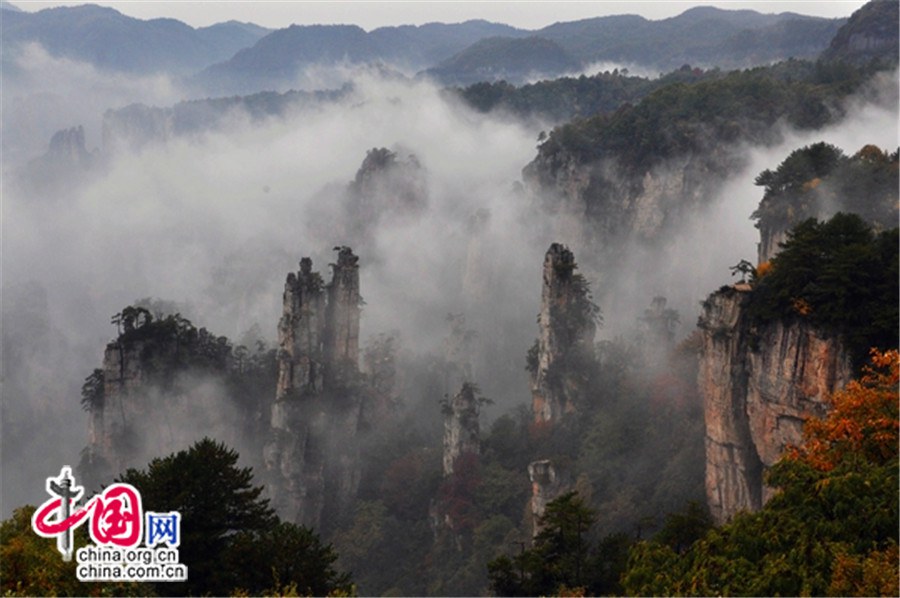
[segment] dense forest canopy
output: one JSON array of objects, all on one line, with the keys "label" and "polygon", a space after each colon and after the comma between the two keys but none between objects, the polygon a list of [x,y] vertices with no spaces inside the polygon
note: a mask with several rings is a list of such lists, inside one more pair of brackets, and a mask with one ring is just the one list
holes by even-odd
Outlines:
[{"label": "dense forest canopy", "polygon": [[882,229],[891,228],[898,218],[897,204],[898,170],[900,149],[891,153],[871,145],[865,146],[849,157],[839,148],[823,141],[793,151],[775,170],[766,169],[755,179],[755,184],[764,188],[764,195],[759,207],[752,216],[757,222],[757,227],[787,229],[810,217],[820,217],[837,210],[858,214],[864,221]]},{"label": "dense forest canopy", "polygon": [[757,273],[748,313],[759,325],[792,319],[804,319],[830,334],[840,335],[850,350],[857,364],[861,364],[872,346],[884,350],[896,347],[900,298],[898,294],[898,228],[875,233],[858,215],[839,213],[825,223],[810,219],[793,228],[778,254]]},{"label": "dense forest canopy", "polygon": [[720,145],[742,141],[765,144],[774,140],[775,124],[788,124],[803,130],[819,128],[839,117],[841,112],[834,110],[834,102],[859,89],[868,76],[867,71],[842,64],[816,63],[790,60],[771,66],[731,72],[692,84],[679,82],[659,88],[634,105],[624,105],[614,112],[576,120],[556,128],[539,148],[539,155],[548,160],[561,153],[572,156],[580,163],[588,163],[607,157],[616,159],[623,169],[640,171],[674,156],[693,152],[705,153]]}]

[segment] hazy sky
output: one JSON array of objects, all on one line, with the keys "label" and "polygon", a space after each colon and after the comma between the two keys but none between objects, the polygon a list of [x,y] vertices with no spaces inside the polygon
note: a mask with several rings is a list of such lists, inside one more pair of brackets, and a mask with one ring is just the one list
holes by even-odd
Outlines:
[{"label": "hazy sky", "polygon": [[[159,1],[129,0],[116,2],[98,1],[93,4],[112,6],[121,12],[142,19],[161,17],[175,18],[194,26],[203,26],[227,20],[251,22],[271,28],[282,28],[291,24],[336,23],[356,24],[368,30],[382,26],[434,22],[458,22],[477,18],[500,22],[528,29],[536,29],[552,23],[613,14],[638,14],[651,19],[660,19],[674,16],[693,6],[710,5],[733,9],[751,8],[764,13],[792,12],[829,17],[846,17],[865,3],[860,0],[797,0],[788,2],[771,0],[692,2],[668,0],[646,1],[530,1],[526,0],[460,1],[387,1],[353,0],[306,1],[296,0],[242,0],[222,1],[164,0]],[[27,11],[34,11],[53,6],[82,4],[86,2],[51,2],[14,0],[13,4]]]}]

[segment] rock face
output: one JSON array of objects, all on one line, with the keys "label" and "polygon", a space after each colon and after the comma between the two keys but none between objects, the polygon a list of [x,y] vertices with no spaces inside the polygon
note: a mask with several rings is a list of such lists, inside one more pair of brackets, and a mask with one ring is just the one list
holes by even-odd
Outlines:
[{"label": "rock face", "polygon": [[378,222],[387,221],[401,225],[408,225],[415,222],[425,209],[428,203],[427,173],[414,154],[408,154],[405,159],[387,148],[373,148],[368,151],[353,180],[349,185],[343,202],[348,236],[368,247],[373,241],[372,236]]},{"label": "rock face", "polygon": [[541,532],[540,521],[546,510],[547,504],[562,494],[569,485],[566,476],[555,467],[552,461],[544,459],[532,462],[528,466],[528,472],[532,487],[532,495],[530,503],[530,509],[532,521],[532,537],[536,537]]},{"label": "rock face", "polygon": [[732,152],[722,151],[700,156],[688,155],[673,159],[664,167],[646,168],[626,174],[627,170],[610,158],[588,163],[563,148],[557,151],[539,151],[538,155],[523,171],[523,181],[545,199],[545,207],[555,215],[560,228],[557,232],[574,243],[602,248],[615,246],[614,241],[633,239],[650,242],[681,221],[682,217],[710,203],[725,178],[725,174],[741,164],[741,157]]},{"label": "rock face", "polygon": [[46,153],[30,161],[20,170],[16,172],[15,180],[25,190],[38,195],[55,197],[64,195],[74,187],[87,180],[91,172],[101,163],[99,152],[89,152],[85,143],[85,133],[82,125],[57,131],[52,137]]},{"label": "rock face", "polygon": [[325,296],[323,291],[324,283],[319,273],[312,271],[312,260],[305,256],[301,261],[299,273],[288,274],[283,299],[283,315],[278,325],[279,351],[279,376],[276,400],[282,400],[292,393],[314,396],[322,392],[324,384],[324,369],[323,338],[325,334]]},{"label": "rock face", "polygon": [[820,415],[825,409],[825,397],[851,380],[850,356],[836,337],[825,337],[808,324],[775,322],[754,329],[744,316],[744,307],[751,291],[727,287],[711,295],[705,302],[698,324],[702,333],[702,355],[697,383],[704,400],[706,435],[706,491],[711,514],[717,522],[727,521],[739,511],[760,509],[773,492],[763,482],[764,471],[776,462],[787,445],[802,442],[802,421],[811,415]]},{"label": "rock face", "polygon": [[662,296],[655,296],[652,301],[650,307],[644,311],[644,315],[640,318],[641,330],[642,350],[644,357],[648,364],[655,367],[663,365],[667,357],[674,346],[675,332],[679,319],[677,311],[667,307],[667,298]]},{"label": "rock face", "polygon": [[849,62],[857,64],[865,64],[873,60],[896,64],[900,47],[898,31],[898,21],[900,13],[897,2],[893,0],[872,0],[853,13],[847,23],[842,26],[833,38],[829,47],[822,54],[821,58],[825,60]]},{"label": "rock face", "polygon": [[591,300],[588,285],[581,275],[574,273],[576,267],[574,255],[563,245],[554,242],[546,253],[543,268],[543,281],[540,316],[538,320],[540,335],[528,355],[528,364],[535,422],[557,422],[564,414],[574,412],[584,395],[586,379],[583,369],[593,358],[593,346],[598,310]]},{"label": "rock face", "polygon": [[443,454],[443,476],[448,476],[454,473],[454,468],[460,456],[467,454],[479,454],[480,448],[479,406],[475,387],[469,383],[464,383],[460,391],[451,399],[445,402],[442,406],[444,417]]},{"label": "rock face", "polygon": [[279,379],[271,415],[272,439],[265,448],[264,457],[272,485],[273,505],[286,518],[297,523],[318,528],[323,526],[329,517],[340,512],[355,495],[360,475],[357,432],[362,422],[363,403],[359,369],[359,330],[360,306],[358,259],[348,247],[340,247],[330,284],[325,286],[320,275],[312,271],[312,262],[308,257],[301,260],[299,272],[289,274],[285,285],[283,315],[279,325]]},{"label": "rock face", "polygon": [[51,139],[47,155],[47,157],[65,164],[85,168],[89,167],[92,159],[91,155],[87,150],[85,144],[85,135],[82,125],[68,129],[61,130],[55,133]]},{"label": "rock face", "polygon": [[251,399],[243,404],[230,395],[228,381],[239,383],[240,376],[231,347],[226,338],[213,335],[177,315],[155,320],[147,309],[128,307],[114,318],[121,327],[119,336],[105,347],[102,366],[89,376],[82,390],[82,402],[89,411],[89,441],[79,468],[91,483],[109,483],[112,477],[129,467],[144,466],[149,459],[182,449],[204,436],[211,436],[232,446],[246,446],[245,440],[256,432],[256,407]]},{"label": "rock face", "polygon": [[326,368],[327,384],[333,388],[354,386],[358,378],[360,306],[361,300],[359,289],[359,272],[358,259],[349,247],[339,247],[337,263],[332,265],[333,271],[332,281],[327,289],[327,301],[323,345]]}]

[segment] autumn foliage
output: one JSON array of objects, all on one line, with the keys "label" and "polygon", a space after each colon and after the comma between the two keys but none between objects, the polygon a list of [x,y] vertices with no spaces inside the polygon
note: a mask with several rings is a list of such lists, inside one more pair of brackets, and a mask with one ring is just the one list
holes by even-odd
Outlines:
[{"label": "autumn foliage", "polygon": [[882,465],[898,454],[898,432],[900,428],[900,418],[898,414],[898,383],[900,379],[900,353],[896,350],[882,352],[872,349],[871,354],[871,365],[865,367],[861,378],[850,382],[845,389],[834,394],[831,399],[831,409],[825,418],[808,420],[804,429],[804,447],[790,450],[788,458],[803,460],[816,469],[825,472],[833,470],[842,460],[851,455]]},{"label": "autumn foliage", "polygon": [[659,539],[637,543],[631,551],[629,565],[622,579],[626,593],[641,595],[803,595],[900,596],[898,584],[898,490],[900,486],[898,460],[898,391],[900,356],[897,350],[873,350],[860,378],[832,396],[827,416],[806,420],[803,446],[790,448],[781,460],[768,470],[766,480],[777,491],[760,512],[738,514],[731,522],[708,531],[681,553]]}]

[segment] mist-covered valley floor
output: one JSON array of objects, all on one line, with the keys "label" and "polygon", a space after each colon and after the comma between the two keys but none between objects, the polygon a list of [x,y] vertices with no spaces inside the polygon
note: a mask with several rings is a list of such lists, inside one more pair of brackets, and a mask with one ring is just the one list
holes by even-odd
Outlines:
[{"label": "mist-covered valley floor", "polygon": [[[552,241],[567,243],[587,268],[592,259],[565,232],[566,221],[540,212],[518,187],[522,167],[533,158],[538,130],[505,117],[478,114],[446,97],[433,84],[387,81],[363,73],[349,98],[254,124],[237,112],[221,127],[190,138],[177,138],[105,157],[102,169],[71,185],[61,180],[54,195],[28,196],[7,184],[4,194],[4,309],[9,337],[17,339],[10,353],[32,351],[23,366],[46,387],[42,415],[72,424],[48,430],[46,439],[29,432],[35,451],[21,451],[30,464],[47,450],[50,463],[79,452],[86,434],[77,399],[83,376],[98,363],[106,342],[115,335],[108,318],[135,300],[149,297],[172,301],[191,321],[236,340],[253,328],[273,344],[283,275],[307,254],[320,266],[331,262],[331,246],[351,245],[361,257],[361,286],[366,303],[362,319],[363,337],[399,330],[405,349],[423,354],[437,349],[446,333],[445,315],[466,312],[469,326],[488,338],[502,328],[509,337],[509,368],[484,375],[483,390],[504,408],[529,400],[521,363],[536,330],[542,255]],[[851,153],[867,143],[890,148],[896,113],[882,106],[860,103],[842,123],[818,132],[785,131],[785,141],[773,148],[746,148],[748,166],[728,179],[715,202],[675,231],[661,250],[630,246],[617,250],[617,270],[587,273],[606,322],[599,337],[627,334],[654,296],[664,295],[681,315],[680,337],[690,332],[702,298],[729,279],[728,267],[755,254],[758,235],[749,218],[760,198],[753,178],[791,150],[822,139]],[[382,147],[419,161],[423,188],[421,206],[389,206],[370,222],[353,222],[344,195],[369,150]],[[6,403],[11,422],[41,403],[38,395]],[[40,484],[4,483],[12,491],[40,495]],[[86,129],[87,145],[97,147],[99,132]],[[365,229],[364,246],[350,235]],[[482,221],[474,234],[472,222],[480,213]]]},{"label": "mist-covered valley floor", "polygon": [[[618,396],[570,429],[588,440],[577,448],[532,426],[521,457],[548,439],[545,454],[568,455],[556,464],[575,473],[568,486],[600,501],[604,534],[635,534],[633,523],[645,516],[639,497],[614,494],[600,483],[641,485],[634,479],[690,471],[691,479],[657,489],[656,504],[703,502],[703,412],[696,390],[678,390],[696,383],[697,322],[709,293],[739,280],[728,269],[745,259],[755,263],[760,233],[751,217],[764,194],[755,179],[799,148],[825,141],[851,157],[867,144],[893,152],[897,145],[897,70],[877,72],[851,95],[835,99],[834,116],[821,128],[799,128],[783,117],[760,139],[709,140],[728,154],[730,169],[715,172],[688,197],[683,156],[658,159],[642,177],[603,162],[561,164],[555,190],[535,183],[527,168],[559,122],[510,110],[480,111],[443,85],[383,67],[343,69],[341,92],[285,102],[275,113],[261,114],[239,103],[225,109],[198,102],[194,118],[203,125],[181,131],[169,120],[144,112],[132,121],[122,109],[136,102],[163,111],[192,96],[177,78],[110,73],[34,46],[21,53],[3,88],[2,241],[2,516],[45,499],[44,480],[62,465],[83,462],[92,422],[81,401],[86,377],[103,365],[105,348],[122,331],[109,319],[129,305],[145,305],[159,318],[175,313],[236,346],[278,348],[285,276],[306,256],[327,281],[342,246],[359,256],[360,344],[364,352],[391,337],[396,362],[393,423],[363,442],[362,449],[383,451],[361,475],[359,506],[329,523],[329,538],[370,582],[361,592],[483,592],[492,548],[519,536],[528,499],[528,470],[508,480],[518,466],[512,432],[530,423],[535,382],[525,367],[539,330],[546,251],[556,242],[570,249],[602,317],[595,336],[596,370],[585,367],[599,397]],[[427,508],[406,520],[388,504],[392,525],[409,526],[413,544],[441,527],[434,516],[460,522],[466,515],[441,511],[440,498],[457,491],[440,485],[441,402],[456,394],[461,381],[473,382],[490,403],[479,406],[487,475],[497,480],[497,515],[484,515],[459,571],[417,586],[406,569],[393,581],[361,566],[365,555],[352,553],[362,525],[403,485],[395,479],[371,480],[366,475],[404,476],[435,488],[437,499],[408,499]],[[230,389],[222,380],[198,376],[182,385],[193,408],[180,414],[167,439],[144,438],[136,467],[218,432],[264,480],[261,441],[223,430],[244,414],[227,400]],[[570,199],[593,189],[592,167],[610,188],[623,189],[640,181],[645,195],[656,188],[661,202],[683,201],[685,208],[633,216],[638,234],[608,215],[590,216]],[[661,474],[652,463],[652,440],[632,458],[615,453],[614,442],[628,445],[629,428],[610,430],[602,421],[627,422],[636,438],[649,416],[682,423],[697,436],[671,449],[675,458]],[[647,328],[651,305],[665,296],[672,356],[658,357]],[[321,71],[313,69],[297,76],[313,92]],[[267,425],[271,403],[264,404],[254,425]],[[148,422],[162,421],[151,403],[143,407]],[[614,227],[608,235],[591,232],[600,220]],[[456,554],[447,539],[433,558]],[[390,434],[410,438],[408,455]],[[363,374],[374,377],[377,367],[363,363]],[[49,145],[56,130],[70,132]]]}]

